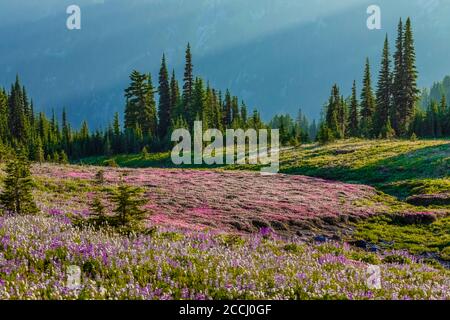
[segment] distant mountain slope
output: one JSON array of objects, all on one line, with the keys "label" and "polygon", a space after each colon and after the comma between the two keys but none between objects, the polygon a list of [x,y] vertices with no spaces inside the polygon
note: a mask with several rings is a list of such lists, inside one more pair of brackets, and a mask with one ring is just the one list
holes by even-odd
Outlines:
[{"label": "distant mountain slope", "polygon": [[65,27],[65,9],[72,1],[43,0],[37,5],[25,0],[0,2],[0,85],[8,85],[19,72],[38,108],[48,111],[53,107],[59,110],[66,105],[71,120],[77,123],[86,118],[95,126],[103,125],[111,119],[112,112],[123,110],[123,89],[127,84],[129,72],[134,68],[151,71],[156,76],[162,52],[166,52],[170,66],[176,68],[178,77],[182,76],[184,48],[189,40],[193,47],[195,71],[211,81],[214,86],[224,89],[228,87],[250,105],[260,108],[265,119],[277,112],[296,112],[299,106],[311,117],[317,117],[333,82],[339,82],[347,94],[353,79],[360,80],[365,55],[371,57],[375,70],[378,64],[384,33],[389,32],[393,46],[397,21],[400,16],[413,16],[421,86],[429,86],[449,72],[450,32],[450,2],[428,1],[378,1],[382,9],[383,31],[369,31],[366,27],[366,8],[372,1],[360,0],[303,2],[294,0],[279,2],[267,0],[250,1],[224,0],[133,0],[125,2],[118,0],[89,0],[77,1],[82,8],[82,31],[68,31]]}]

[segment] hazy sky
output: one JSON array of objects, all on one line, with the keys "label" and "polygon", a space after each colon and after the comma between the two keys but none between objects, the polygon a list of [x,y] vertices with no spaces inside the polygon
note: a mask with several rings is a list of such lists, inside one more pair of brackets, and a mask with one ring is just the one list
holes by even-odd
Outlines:
[{"label": "hazy sky", "polygon": [[[376,79],[383,38],[388,32],[393,47],[398,19],[409,16],[413,19],[421,86],[429,86],[450,72],[450,0],[244,0],[0,0],[0,85],[8,86],[18,72],[38,106],[48,111],[50,107],[60,108],[64,105],[76,115],[76,121],[85,116],[85,111],[95,108],[106,115],[123,109],[123,88],[127,85],[129,72],[134,69],[153,73],[155,80],[162,52],[166,53],[171,68],[175,68],[181,79],[185,44],[189,41],[193,47],[195,71],[220,89],[230,88],[250,105],[260,108],[266,118],[277,112],[295,113],[300,106],[312,117],[317,117],[333,83],[338,82],[345,94],[349,93],[353,79],[361,80],[363,63],[366,56],[372,60],[374,83]],[[80,5],[82,12],[82,31],[67,31],[66,26],[66,7],[72,4]],[[374,2],[381,6],[382,30],[370,31],[366,28],[367,7]],[[104,123],[105,119],[98,115],[96,121]]]}]

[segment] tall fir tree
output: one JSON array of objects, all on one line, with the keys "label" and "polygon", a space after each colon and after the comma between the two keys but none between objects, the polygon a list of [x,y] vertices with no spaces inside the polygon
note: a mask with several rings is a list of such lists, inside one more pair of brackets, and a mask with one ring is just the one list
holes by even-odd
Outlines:
[{"label": "tall fir tree", "polygon": [[345,113],[342,96],[341,98],[339,87],[335,84],[332,89],[328,104],[326,108],[326,116],[325,120],[328,129],[332,131],[334,138],[340,139],[345,137]]},{"label": "tall fir tree", "polygon": [[147,76],[144,74],[142,74],[135,69],[130,75],[131,82],[129,87],[125,91],[126,102],[125,115],[125,128],[131,129],[136,127],[139,122],[140,113],[142,112],[145,107],[147,103],[147,97],[149,89],[147,85]]},{"label": "tall fir tree", "polygon": [[171,123],[175,121],[178,117],[182,115],[182,113],[180,109],[179,109],[181,105],[180,100],[180,93],[178,81],[176,79],[175,70],[173,70],[170,82],[170,92],[171,114]]},{"label": "tall fir tree", "polygon": [[12,87],[9,99],[9,124],[10,132],[12,137],[16,143],[22,143],[27,141],[27,130],[28,132],[26,117],[26,106],[25,106],[22,88],[20,84],[19,76],[17,74],[15,83]]},{"label": "tall fir tree", "polygon": [[158,112],[159,120],[159,130],[158,130],[160,138],[163,139],[166,137],[170,126],[171,112],[172,105],[171,100],[170,85],[165,56],[164,54],[162,58],[161,67],[159,73],[159,89],[158,87],[159,95],[159,108]]},{"label": "tall fir tree", "polygon": [[404,83],[404,102],[401,106],[402,118],[400,124],[400,134],[404,135],[408,133],[409,126],[413,118],[416,104],[418,97],[419,91],[417,87],[417,78],[416,59],[412,27],[410,18],[408,18],[405,25],[404,38],[404,53],[403,57]]},{"label": "tall fir tree", "polygon": [[373,123],[374,124],[373,131],[375,137],[379,136],[381,132],[381,128],[386,127],[390,118],[392,102],[392,82],[390,60],[389,45],[388,36],[386,35],[382,54],[381,67],[379,73],[376,97],[376,106]]},{"label": "tall fir tree", "polygon": [[392,124],[394,129],[397,133],[401,133],[402,122],[403,105],[405,100],[404,69],[404,40],[403,23],[401,18],[398,25],[396,44],[396,51],[394,57],[393,88],[392,86],[393,104],[390,112]]},{"label": "tall fir tree", "polygon": [[368,57],[366,60],[364,75],[363,80],[363,85],[361,93],[361,116],[360,131],[362,135],[367,138],[371,138],[373,135],[373,117],[375,109],[375,98],[373,92],[371,79],[370,64]]},{"label": "tall fir tree", "polygon": [[183,86],[182,103],[183,107],[181,111],[181,115],[185,117],[189,125],[193,125],[192,124],[195,118],[195,113],[193,110],[193,106],[192,99],[193,101],[194,83],[192,57],[190,44],[188,43],[186,50],[185,59],[185,63],[184,76],[183,80],[184,82]]},{"label": "tall fir tree", "polygon": [[223,105],[223,125],[224,129],[230,128],[231,127],[232,119],[232,100],[231,95],[228,89],[227,88],[225,95],[225,99]]},{"label": "tall fir tree", "polygon": [[150,74],[142,74],[135,70],[130,75],[131,84],[125,91],[125,95],[127,102],[125,113],[125,128],[134,130],[138,127],[140,128],[145,136],[157,136],[157,118],[156,105],[154,97],[154,90]]},{"label": "tall fir tree", "polygon": [[348,130],[348,135],[351,137],[358,137],[359,135],[359,104],[357,96],[356,81],[354,81],[353,84],[352,89],[352,93],[350,103],[349,119]]}]

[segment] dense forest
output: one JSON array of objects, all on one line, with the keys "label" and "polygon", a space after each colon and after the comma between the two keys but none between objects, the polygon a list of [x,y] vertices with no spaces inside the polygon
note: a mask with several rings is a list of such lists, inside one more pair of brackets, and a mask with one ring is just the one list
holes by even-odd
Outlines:
[{"label": "dense forest", "polygon": [[[249,113],[246,104],[227,90],[223,92],[212,87],[200,77],[194,77],[191,49],[188,43],[186,51],[186,62],[182,86],[181,88],[173,70],[170,76],[164,54],[162,58],[157,87],[153,84],[151,73],[142,73],[136,70],[131,73],[129,87],[124,90],[125,104],[124,116],[114,113],[112,123],[103,130],[90,131],[87,122],[83,121],[79,130],[75,130],[68,122],[65,108],[60,122],[54,112],[49,119],[43,112],[37,113],[18,77],[8,93],[4,88],[0,93],[0,145],[3,149],[10,148],[26,150],[30,160],[39,161],[66,162],[70,159],[79,159],[90,156],[136,153],[144,149],[148,151],[166,151],[171,147],[170,134],[173,129],[180,128],[192,129],[194,121],[199,120],[203,121],[203,129],[216,128],[221,130],[243,128],[253,128],[257,130],[271,126],[281,129],[283,143],[300,143],[309,141],[315,134],[315,122],[310,126],[306,117],[299,111],[298,121],[293,121],[290,116],[277,116],[268,124],[264,123],[256,109]],[[125,122],[121,124],[122,117]]]},{"label": "dense forest", "polygon": [[414,136],[437,138],[450,135],[450,109],[447,104],[450,91],[450,77],[446,77],[443,82],[434,85],[429,94],[428,90],[423,91],[421,99],[417,84],[418,73],[416,66],[415,47],[411,21],[409,17],[404,25],[401,18],[398,25],[398,32],[393,59],[391,59],[389,40],[386,36],[382,52],[381,62],[376,91],[372,87],[371,67],[369,59],[366,60],[360,97],[358,98],[356,82],[353,82],[351,97],[345,98],[341,95],[339,86],[335,84],[332,89],[329,101],[325,106],[321,123],[318,134],[318,139],[323,142],[350,137],[379,138],[409,137]]},{"label": "dense forest", "polygon": [[337,83],[332,88],[330,98],[324,108],[322,118],[319,123],[309,121],[300,109],[295,120],[289,115],[277,115],[267,123],[263,122],[257,109],[249,111],[246,104],[228,90],[223,92],[212,87],[200,77],[195,76],[190,44],[186,49],[183,82],[181,87],[173,69],[170,74],[165,56],[162,57],[157,86],[153,83],[152,75],[134,70],[130,75],[130,85],[124,90],[125,105],[123,117],[116,113],[112,115],[113,121],[106,129],[91,132],[85,120],[77,131],[68,123],[65,109],[60,119],[53,113],[50,118],[42,112],[37,113],[18,77],[10,90],[0,89],[0,147],[25,150],[30,160],[60,162],[91,156],[139,152],[144,149],[152,152],[169,150],[171,146],[170,133],[176,128],[192,129],[194,121],[203,120],[203,129],[216,128],[221,130],[243,128],[279,128],[282,145],[295,145],[316,140],[324,142],[351,137],[376,138],[402,138],[414,136],[435,138],[450,135],[450,109],[447,105],[450,93],[450,77],[446,77],[442,83],[436,83],[430,91],[424,90],[421,96],[417,86],[418,73],[416,68],[414,40],[411,22],[409,17],[404,25],[400,19],[393,60],[387,35],[383,48],[380,71],[376,91],[372,85],[371,66],[368,58],[366,62],[361,93],[358,97],[356,80],[353,84],[351,96],[344,98]]}]

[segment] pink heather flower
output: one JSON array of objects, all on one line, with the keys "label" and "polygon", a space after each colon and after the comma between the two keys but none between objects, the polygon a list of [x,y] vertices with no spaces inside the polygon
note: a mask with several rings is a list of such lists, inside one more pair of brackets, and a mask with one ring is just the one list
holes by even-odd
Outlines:
[{"label": "pink heather flower", "polygon": [[264,227],[260,229],[260,235],[265,238],[269,237],[273,234],[273,230],[269,227]]}]

